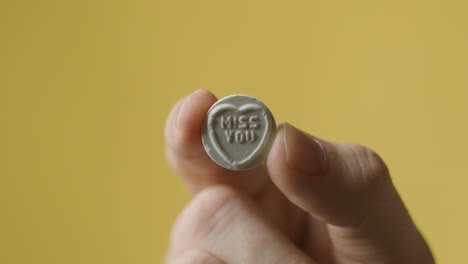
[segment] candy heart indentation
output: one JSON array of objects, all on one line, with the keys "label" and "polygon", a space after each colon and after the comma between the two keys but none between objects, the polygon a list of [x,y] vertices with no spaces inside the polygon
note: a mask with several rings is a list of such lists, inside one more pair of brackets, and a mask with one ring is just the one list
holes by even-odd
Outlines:
[{"label": "candy heart indentation", "polygon": [[[265,147],[267,147],[267,141],[271,133],[270,128],[272,121],[262,106],[254,103],[250,103],[237,107],[232,104],[227,103],[218,105],[211,110],[208,116],[207,125],[209,138],[213,144],[214,149],[222,159],[232,166],[241,168],[247,163],[258,158],[262,153]],[[255,146],[249,148],[247,144],[237,146],[237,148],[243,148],[241,157],[234,157],[233,151],[228,148],[222,146],[220,138],[224,135],[219,135],[219,131],[217,132],[215,128],[217,117],[226,112],[239,115],[252,113],[258,113],[263,120],[263,126],[259,126],[260,133],[258,142],[254,142]]]}]

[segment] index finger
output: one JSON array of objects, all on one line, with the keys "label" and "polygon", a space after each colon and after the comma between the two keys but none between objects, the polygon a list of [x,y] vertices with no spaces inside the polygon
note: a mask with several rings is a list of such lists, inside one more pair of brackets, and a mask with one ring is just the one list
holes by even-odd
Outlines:
[{"label": "index finger", "polygon": [[265,169],[264,164],[249,170],[243,171],[233,171],[225,169],[214,162],[205,151],[201,141],[202,126],[208,109],[216,102],[217,98],[210,92],[203,89],[199,89],[177,102],[171,111],[167,119],[165,128],[166,150],[166,155],[170,164],[176,172],[180,175],[182,179],[193,192],[197,192],[202,189],[209,186],[221,184],[228,185],[240,190],[248,194],[253,195],[259,194],[266,186],[271,183]]}]

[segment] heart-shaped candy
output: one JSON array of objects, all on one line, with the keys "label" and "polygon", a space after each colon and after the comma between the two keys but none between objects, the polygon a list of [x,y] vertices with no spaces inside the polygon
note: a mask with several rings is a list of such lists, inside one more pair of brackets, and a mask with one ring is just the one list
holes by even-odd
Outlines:
[{"label": "heart-shaped candy", "polygon": [[228,169],[235,170],[245,170],[255,167],[260,164],[265,160],[272,143],[276,126],[273,116],[267,107],[255,98],[245,95],[233,95],[223,98],[216,102],[208,111],[203,127],[202,139],[205,149],[210,157],[218,164]]}]

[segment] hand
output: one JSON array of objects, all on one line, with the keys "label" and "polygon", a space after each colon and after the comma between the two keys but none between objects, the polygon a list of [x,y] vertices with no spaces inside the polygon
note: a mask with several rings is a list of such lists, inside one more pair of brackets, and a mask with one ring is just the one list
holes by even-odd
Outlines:
[{"label": "hand", "polygon": [[265,164],[246,171],[229,171],[214,163],[205,152],[201,142],[201,128],[208,109],[217,100],[213,94],[205,90],[198,90],[176,104],[168,117],[165,130],[167,159],[195,196],[181,214],[174,226],[170,243],[170,249],[166,258],[166,263],[321,263],[331,264],[368,263],[427,264],[434,263],[430,250],[413,222],[392,183],[384,162],[371,150],[358,144],[334,143],[316,138],[288,124],[279,125],[273,145]]}]

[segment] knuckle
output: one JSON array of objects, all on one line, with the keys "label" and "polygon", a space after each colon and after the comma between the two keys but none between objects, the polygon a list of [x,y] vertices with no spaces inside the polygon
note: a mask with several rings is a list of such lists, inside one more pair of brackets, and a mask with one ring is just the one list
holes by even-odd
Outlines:
[{"label": "knuckle", "polygon": [[349,158],[353,164],[348,164],[347,167],[354,180],[360,182],[362,185],[362,187],[373,188],[379,186],[387,181],[389,175],[387,167],[379,155],[374,151],[368,147],[358,144],[349,144],[348,146],[350,149],[351,156]]},{"label": "knuckle", "polygon": [[359,144],[349,143],[340,143],[336,149],[338,157],[335,169],[335,173],[338,174],[343,182],[346,189],[351,192],[357,197],[362,197],[358,199],[374,199],[378,200],[383,199],[387,200],[394,196],[394,189],[387,166],[379,155],[374,151],[368,147]]},{"label": "knuckle", "polygon": [[367,174],[366,176],[367,180],[367,186],[370,193],[369,195],[375,197],[375,203],[385,203],[394,199],[396,195],[396,192],[392,182],[390,174],[387,166],[381,157],[376,152],[369,148],[365,147]]},{"label": "knuckle", "polygon": [[360,186],[361,194],[365,197],[373,199],[369,204],[381,204],[393,200],[395,192],[387,166],[381,157],[373,150],[366,146],[358,145],[357,157],[361,170],[361,177],[362,181]]},{"label": "knuckle", "polygon": [[224,213],[224,211],[227,211],[228,207],[232,207],[232,203],[238,201],[240,197],[240,193],[231,187],[219,185],[210,187],[204,189],[195,197],[192,205],[194,210],[203,213],[198,215],[199,220],[205,223],[212,220],[217,214]]},{"label": "knuckle", "polygon": [[198,193],[184,210],[177,221],[173,230],[172,239],[173,242],[183,240],[189,237],[193,240],[197,241],[206,239],[211,237],[215,237],[219,233],[223,232],[223,228],[227,228],[227,224],[232,218],[235,213],[240,207],[242,201],[240,193],[232,188],[225,186],[214,186],[212,187],[207,187]]},{"label": "knuckle", "polygon": [[366,170],[366,173],[370,179],[376,178],[381,179],[389,176],[388,169],[382,158],[374,151],[371,149],[367,147],[361,146],[363,149],[363,157]]},{"label": "knuckle", "polygon": [[388,169],[381,157],[374,151],[368,147],[359,144],[349,143],[340,143],[336,145],[336,157],[333,169],[337,180],[337,190],[342,191],[345,195],[341,196],[339,201],[347,209],[342,212],[346,219],[344,225],[353,226],[359,225],[373,211],[380,210],[392,202],[397,196],[397,194],[390,177]]}]

